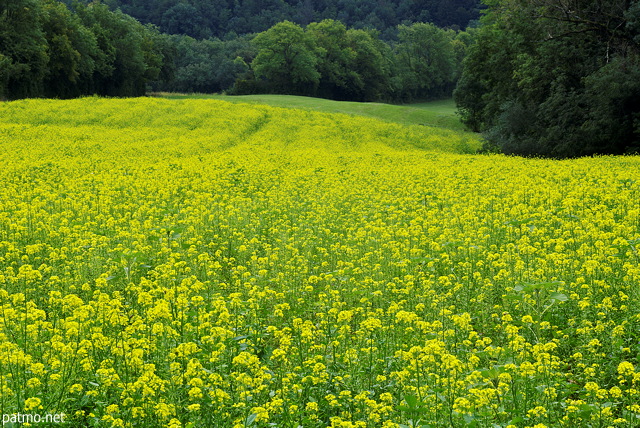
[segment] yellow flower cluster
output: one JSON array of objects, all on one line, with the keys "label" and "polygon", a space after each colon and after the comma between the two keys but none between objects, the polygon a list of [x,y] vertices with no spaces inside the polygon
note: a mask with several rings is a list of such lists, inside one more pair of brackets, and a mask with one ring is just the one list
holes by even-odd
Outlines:
[{"label": "yellow flower cluster", "polygon": [[460,154],[478,144],[472,138],[444,130],[402,126],[369,119],[215,101],[89,98],[71,101],[30,100],[0,104],[0,405],[5,413],[36,412],[65,413],[67,426],[180,427],[324,427],[473,426],[484,427],[635,426],[640,417],[640,313],[640,158],[606,157],[560,161]]}]

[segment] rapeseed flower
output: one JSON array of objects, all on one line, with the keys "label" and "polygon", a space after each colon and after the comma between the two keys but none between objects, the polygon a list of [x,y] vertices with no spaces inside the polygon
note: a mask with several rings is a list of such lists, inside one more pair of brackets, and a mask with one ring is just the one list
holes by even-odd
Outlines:
[{"label": "rapeseed flower", "polygon": [[0,314],[0,404],[9,412],[52,410],[69,413],[70,426],[136,424],[148,427],[286,425],[294,421],[304,426],[395,427],[417,420],[435,426],[446,420],[462,427],[471,416],[481,424],[508,426],[525,408],[529,426],[572,424],[628,425],[640,411],[635,333],[640,325],[638,296],[633,287],[640,281],[637,261],[640,167],[638,157],[607,157],[558,161],[455,153],[475,137],[426,127],[404,127],[363,118],[214,101],[114,100],[92,98],[70,101],[25,100],[0,105]]}]

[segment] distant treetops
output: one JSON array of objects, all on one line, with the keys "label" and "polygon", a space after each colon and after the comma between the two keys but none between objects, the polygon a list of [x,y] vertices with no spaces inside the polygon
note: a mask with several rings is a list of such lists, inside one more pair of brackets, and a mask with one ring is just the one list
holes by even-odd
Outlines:
[{"label": "distant treetops", "polygon": [[[394,39],[398,25],[419,22],[429,22],[442,28],[464,29],[472,22],[478,19],[481,6],[480,0],[395,0],[373,1],[349,0],[101,0],[113,10],[119,9],[142,22],[157,25],[163,33],[186,35],[198,39],[218,38],[222,40],[234,39],[240,35],[261,33],[280,22],[287,20],[304,27],[311,22],[319,22],[326,19],[339,20],[349,27],[360,29],[368,28],[379,32],[384,40]],[[94,0],[62,0],[70,5],[78,1],[88,3]]]},{"label": "distant treetops", "polygon": [[0,0],[0,97],[11,99],[30,97],[51,97],[68,98],[88,94],[111,96],[139,96],[149,91],[256,93],[265,92],[317,96],[341,100],[370,101],[410,101],[451,95],[461,71],[461,62],[472,39],[471,33],[439,28],[433,24],[417,23],[397,26],[395,40],[388,42],[381,39],[376,30],[347,28],[342,22],[328,19],[303,26],[285,20],[258,34],[250,34],[223,40],[212,38],[200,40],[184,35],[166,35],[150,24],[145,25],[119,10],[113,11],[105,4],[96,1],[88,4],[75,2],[69,7],[56,0]]},{"label": "distant treetops", "polygon": [[443,30],[432,24],[418,23],[408,26],[402,25],[398,27],[398,39],[394,44],[389,44],[379,39],[374,31],[349,29],[339,21],[325,20],[318,23],[311,23],[304,29],[296,24],[286,21],[277,24],[268,30],[257,35],[253,40],[257,52],[247,73],[236,82],[233,92],[238,93],[269,92],[310,95],[341,100],[372,101],[377,100],[395,100],[404,101],[445,96],[451,94],[460,72],[461,61],[470,38],[452,30]]}]

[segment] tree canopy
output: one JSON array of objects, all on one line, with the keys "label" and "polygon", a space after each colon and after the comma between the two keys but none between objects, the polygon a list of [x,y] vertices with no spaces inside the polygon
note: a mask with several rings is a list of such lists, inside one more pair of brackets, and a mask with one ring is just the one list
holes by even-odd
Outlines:
[{"label": "tree canopy", "polygon": [[[460,73],[461,60],[473,39],[473,31],[446,30],[429,23],[404,23],[394,28],[395,40],[385,40],[379,31],[371,28],[354,28],[334,19],[311,21],[304,26],[286,19],[256,34],[227,34],[225,38],[210,37],[199,39],[183,34],[167,35],[151,24],[145,25],[120,10],[111,10],[112,1],[86,3],[75,0],[69,8],[57,0],[0,0],[0,98],[43,97],[67,98],[88,94],[115,96],[138,96],[150,91],[256,93],[267,92],[316,96],[340,100],[367,101],[409,101],[450,96]],[[198,9],[203,3],[183,2],[172,6],[173,13],[163,14],[180,33],[207,19]],[[255,9],[257,21],[267,11],[276,11],[284,2],[265,4],[246,3]],[[338,10],[349,11],[352,4],[345,2]],[[312,19],[311,6],[307,5],[307,18]],[[217,3],[211,0],[208,6],[215,7]]]},{"label": "tree canopy", "polygon": [[170,49],[162,35],[153,26],[144,26],[134,19],[120,11],[112,12],[105,4],[93,3],[86,5],[76,4],[73,11],[56,0],[0,0],[0,97],[13,98],[46,96],[63,98],[89,94],[116,96],[144,95],[148,82],[167,76],[167,71],[170,64]]},{"label": "tree canopy", "polygon": [[277,92],[307,93],[309,86],[316,87],[320,78],[320,74],[317,69],[318,57],[318,47],[314,40],[299,26],[289,21],[285,21],[277,24],[268,30],[255,36],[254,42],[258,48],[258,53],[252,63],[252,67],[257,77],[263,77],[271,81],[272,88]]},{"label": "tree canopy", "polygon": [[[144,23],[156,24],[165,33],[187,35],[197,39],[213,37],[224,39],[240,35],[263,32],[280,22],[287,20],[302,26],[328,19],[341,21],[348,27],[358,29],[374,29],[380,32],[383,39],[389,39],[394,37],[398,25],[419,22],[429,22],[444,28],[464,29],[473,21],[479,18],[480,0],[395,0],[373,1],[347,0],[143,0],[103,0],[114,10],[119,9]],[[65,0],[69,5],[75,0]]]},{"label": "tree canopy", "polygon": [[618,154],[640,150],[640,7],[638,3],[622,0],[553,1],[549,0],[490,0],[488,11],[477,34],[477,42],[470,50],[455,95],[463,119],[472,129],[485,132],[488,141],[507,153],[561,157],[581,156],[602,153]]},{"label": "tree canopy", "polygon": [[398,42],[388,43],[380,39],[374,30],[348,29],[342,22],[331,20],[310,23],[305,29],[292,22],[285,21],[256,36],[253,42],[258,53],[250,63],[251,70],[237,81],[231,92],[236,93],[269,92],[310,95],[340,100],[367,101],[410,101],[450,96],[460,73],[462,55],[473,38],[468,33],[441,29],[431,24],[418,23],[400,26]]}]

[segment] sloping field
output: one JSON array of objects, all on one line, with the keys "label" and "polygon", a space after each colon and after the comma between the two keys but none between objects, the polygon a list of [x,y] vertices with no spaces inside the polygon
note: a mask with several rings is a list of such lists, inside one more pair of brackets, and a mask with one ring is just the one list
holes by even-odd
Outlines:
[{"label": "sloping field", "polygon": [[324,112],[363,116],[406,125],[419,125],[440,127],[464,132],[465,128],[456,114],[456,106],[452,99],[434,101],[404,105],[385,104],[387,103],[338,101],[319,98],[299,96],[266,94],[262,95],[244,95],[232,96],[216,94],[188,94],[160,93],[156,96],[165,97],[171,99],[217,99],[237,103],[262,104],[278,107],[293,108]]},{"label": "sloping field", "polygon": [[[168,144],[178,153],[183,150],[182,155],[203,154],[200,150],[211,151],[225,151],[240,144],[256,146],[269,150],[289,150],[326,149],[331,151],[354,150],[370,151],[383,148],[435,150],[458,153],[473,152],[481,145],[474,134],[424,126],[404,126],[363,117],[341,114],[330,114],[299,109],[281,108],[258,104],[239,104],[213,100],[186,100],[144,99],[121,101],[93,98],[63,102],[47,101],[21,101],[6,104],[2,110],[2,123],[9,125],[8,133],[13,126],[24,125],[32,132],[31,138],[38,139],[38,131],[51,136],[50,140],[59,134],[74,143],[89,138],[93,143],[108,142],[111,150],[128,150],[130,143],[149,141],[162,145]],[[90,151],[95,155],[100,156],[100,149]]]},{"label": "sloping field", "polygon": [[72,101],[23,101],[0,104],[0,406],[4,414],[64,414],[65,426],[196,427],[562,427],[637,426],[640,416],[640,255],[640,158],[610,157],[557,161],[460,154],[478,144],[463,134],[424,127],[405,127],[364,118],[209,100],[111,99],[91,98]]}]

